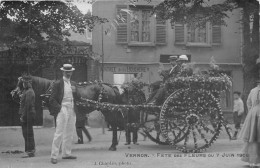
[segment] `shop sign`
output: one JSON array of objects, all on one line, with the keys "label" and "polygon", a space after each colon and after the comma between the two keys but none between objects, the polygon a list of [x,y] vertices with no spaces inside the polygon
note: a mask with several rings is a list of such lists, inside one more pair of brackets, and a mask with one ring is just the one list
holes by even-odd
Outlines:
[{"label": "shop sign", "polygon": [[149,67],[143,66],[118,66],[120,67],[112,66],[105,66],[104,69],[104,71],[116,73],[134,73],[145,72],[149,71]]}]

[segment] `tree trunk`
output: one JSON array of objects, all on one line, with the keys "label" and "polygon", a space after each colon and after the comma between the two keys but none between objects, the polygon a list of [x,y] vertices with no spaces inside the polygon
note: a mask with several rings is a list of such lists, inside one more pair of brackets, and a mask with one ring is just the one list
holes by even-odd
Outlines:
[{"label": "tree trunk", "polygon": [[249,8],[246,4],[243,8],[243,21],[242,19],[243,27],[243,38],[244,42],[243,47],[243,57],[242,55],[243,63],[243,80],[244,78],[243,99],[245,103],[251,89],[255,87],[255,82],[258,76],[258,68],[256,64],[256,59],[258,58],[259,54],[259,16],[258,12],[259,10],[259,6],[258,2],[254,3],[255,9],[253,13],[252,13],[254,18],[253,23],[253,27],[252,34],[249,32],[251,32],[250,27],[250,18],[251,14],[250,11],[253,8]]}]

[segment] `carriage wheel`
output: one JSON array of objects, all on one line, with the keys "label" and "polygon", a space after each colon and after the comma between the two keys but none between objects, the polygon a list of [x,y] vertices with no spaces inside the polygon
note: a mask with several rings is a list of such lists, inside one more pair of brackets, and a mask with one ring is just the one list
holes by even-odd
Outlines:
[{"label": "carriage wheel", "polygon": [[166,140],[169,144],[173,145],[176,149],[181,151],[185,153],[190,152],[196,153],[201,152],[205,150],[216,140],[220,133],[220,131],[223,121],[223,117],[218,100],[212,95],[210,91],[202,89],[193,90],[189,88],[178,90],[170,95],[165,101],[161,110],[160,117],[160,123],[162,135]]},{"label": "carriage wheel", "polygon": [[159,121],[159,112],[158,115],[150,114],[147,112],[142,112],[141,115],[141,119],[143,123],[143,127],[142,127],[144,132],[150,140],[158,144],[163,145],[168,145],[170,144],[166,142],[165,138],[161,135],[161,131]]}]

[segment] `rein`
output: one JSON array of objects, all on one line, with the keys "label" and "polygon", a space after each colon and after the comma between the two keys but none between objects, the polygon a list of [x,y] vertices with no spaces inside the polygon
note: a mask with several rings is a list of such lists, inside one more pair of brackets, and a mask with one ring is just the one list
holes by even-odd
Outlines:
[{"label": "rein", "polygon": [[48,96],[47,97],[51,95],[51,92],[55,81],[52,81],[52,82],[45,93],[40,95],[42,97]]}]

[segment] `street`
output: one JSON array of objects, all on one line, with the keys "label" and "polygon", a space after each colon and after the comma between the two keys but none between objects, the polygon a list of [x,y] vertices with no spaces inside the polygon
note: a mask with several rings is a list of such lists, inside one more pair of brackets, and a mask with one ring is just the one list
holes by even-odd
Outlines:
[{"label": "street", "polygon": [[[75,144],[73,146],[72,154],[78,157],[76,160],[62,160],[60,155],[58,160],[58,164],[54,165],[50,163],[50,155],[52,140],[55,128],[34,128],[36,147],[36,157],[32,158],[20,158],[24,153],[16,154],[5,153],[11,151],[24,151],[24,144],[21,128],[0,128],[0,168],[49,168],[53,167],[70,168],[150,168],[187,168],[238,168],[247,165],[240,160],[241,155],[239,155],[242,146],[242,142],[238,140],[234,141],[229,141],[226,132],[222,132],[219,138],[205,153],[195,154],[184,154],[167,146],[158,145],[148,139],[145,142],[140,134],[139,141],[140,145],[135,145],[131,144],[129,147],[125,145],[124,146],[125,138],[124,132],[119,133],[120,142],[116,152],[110,151],[108,149],[111,144],[112,132],[106,131],[104,135],[101,128],[90,128],[89,130],[93,139],[89,144],[84,136],[85,144]],[[76,143],[77,139],[75,132],[74,137],[74,142]]]}]

